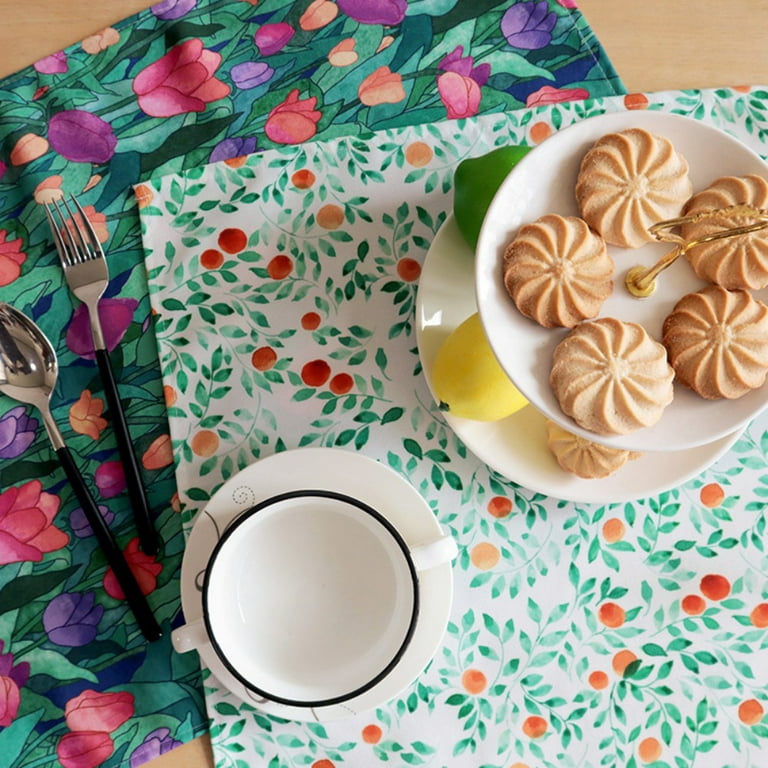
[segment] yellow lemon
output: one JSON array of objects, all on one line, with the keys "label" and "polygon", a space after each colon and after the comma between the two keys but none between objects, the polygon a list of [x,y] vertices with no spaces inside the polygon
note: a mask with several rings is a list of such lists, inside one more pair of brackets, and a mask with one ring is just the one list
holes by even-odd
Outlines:
[{"label": "yellow lemon", "polygon": [[462,322],[446,339],[438,350],[432,372],[432,386],[441,409],[459,417],[481,421],[495,421],[509,416],[526,405],[527,401],[516,388],[498,362],[489,344],[481,323],[479,313],[475,313]]}]

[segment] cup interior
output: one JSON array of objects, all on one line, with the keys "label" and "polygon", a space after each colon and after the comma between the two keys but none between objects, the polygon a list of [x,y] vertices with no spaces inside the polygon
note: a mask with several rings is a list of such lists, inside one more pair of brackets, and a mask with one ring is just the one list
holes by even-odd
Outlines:
[{"label": "cup interior", "polygon": [[211,556],[203,587],[204,615],[209,638],[224,664],[244,685],[263,697],[291,705],[318,706],[345,701],[372,687],[392,669],[409,643],[418,613],[418,579],[406,545],[399,533],[380,513],[355,498],[327,491],[298,491],[274,497],[245,511],[227,530]]}]

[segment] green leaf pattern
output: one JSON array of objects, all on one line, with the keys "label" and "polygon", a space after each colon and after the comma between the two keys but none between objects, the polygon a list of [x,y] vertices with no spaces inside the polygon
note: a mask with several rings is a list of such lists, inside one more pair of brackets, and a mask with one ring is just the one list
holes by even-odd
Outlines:
[{"label": "green leaf pattern", "polygon": [[[216,164],[151,181],[151,200],[140,212],[164,384],[176,395],[169,413],[186,528],[224,480],[259,457],[298,446],[333,446],[362,452],[389,465],[416,487],[457,542],[454,609],[441,647],[428,667],[405,692],[376,710],[327,724],[297,723],[266,715],[238,701],[206,673],[206,692],[217,766],[319,766],[557,766],[762,766],[768,749],[768,731],[762,713],[768,705],[768,562],[765,533],[768,498],[768,416],[755,419],[725,458],[686,485],[634,503],[586,506],[544,497],[498,475],[472,456],[442,420],[422,376],[414,334],[418,266],[451,207],[452,172],[460,160],[506,143],[531,143],[531,126],[544,122],[556,130],[586,116],[624,109],[622,97],[609,97],[337,139],[250,156],[240,168]],[[648,108],[686,114],[723,129],[765,155],[768,138],[768,92],[719,89],[650,94]],[[247,246],[208,270],[200,257],[227,227],[247,233]],[[307,382],[303,366],[317,360],[328,366],[322,383]],[[266,346],[275,352],[272,368],[255,369],[252,352]],[[415,167],[407,150],[418,142],[430,148],[428,163]],[[299,168],[314,173],[314,184],[300,190],[290,180]],[[276,279],[269,263],[278,255],[287,256],[291,272]],[[342,372],[353,383],[341,393],[327,383]],[[320,211],[325,205],[342,214],[331,227]],[[203,431],[211,450],[195,449]],[[303,319],[314,312],[318,325],[308,327]]]}]

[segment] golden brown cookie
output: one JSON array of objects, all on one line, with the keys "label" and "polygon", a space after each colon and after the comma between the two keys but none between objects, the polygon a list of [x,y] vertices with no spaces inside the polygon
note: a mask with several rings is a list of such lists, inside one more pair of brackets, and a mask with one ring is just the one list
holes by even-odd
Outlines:
[{"label": "golden brown cookie", "polygon": [[547,419],[547,446],[562,469],[584,479],[595,479],[610,476],[623,467],[627,461],[638,458],[643,454],[637,452],[605,446],[569,432],[552,421]]},{"label": "golden brown cookie", "polygon": [[550,384],[563,412],[583,428],[601,435],[625,434],[656,423],[673,398],[673,371],[668,362],[665,348],[651,337],[641,325],[612,318],[602,318],[578,324],[555,348],[550,376]]},{"label": "golden brown cookie", "polygon": [[[759,289],[768,285],[768,228],[757,231],[693,246],[686,251],[686,256],[697,275],[703,279],[730,289]],[[742,177],[726,176],[718,179],[706,188],[693,196],[684,209],[684,215],[700,215],[699,220],[681,226],[680,234],[687,243],[718,232],[757,223],[759,219],[749,215],[733,215],[721,214],[704,216],[705,212],[746,204],[759,209],[768,209],[768,180],[756,175],[749,175]]]},{"label": "golden brown cookie", "polygon": [[639,127],[604,135],[589,149],[582,160],[575,188],[576,199],[582,218],[609,243],[624,247],[638,247],[654,239],[648,229],[656,223],[679,216],[685,203],[693,192],[688,163],[675,149],[669,140]]},{"label": "golden brown cookie", "polygon": [[735,399],[762,385],[768,374],[768,307],[745,290],[728,290],[720,286],[710,286],[700,291],[689,294],[680,299],[664,321],[662,339],[678,381],[707,399]]},{"label": "golden brown cookie", "polygon": [[597,316],[603,303],[613,291],[614,262],[608,254],[604,240],[590,230],[581,218],[548,214],[522,227],[504,252],[504,285],[520,312],[545,327],[572,327],[582,320]]}]

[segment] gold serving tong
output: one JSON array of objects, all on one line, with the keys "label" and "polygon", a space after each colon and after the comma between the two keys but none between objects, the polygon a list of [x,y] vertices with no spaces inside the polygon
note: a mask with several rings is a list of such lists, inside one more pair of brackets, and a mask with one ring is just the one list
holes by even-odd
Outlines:
[{"label": "gold serving tong", "polygon": [[[634,267],[627,272],[625,279],[626,288],[634,297],[643,298],[650,296],[656,290],[656,277],[676,261],[678,257],[697,245],[721,239],[734,237],[757,231],[768,227],[768,211],[745,204],[739,204],[700,212],[690,215],[658,222],[648,230],[660,242],[674,243],[675,247],[663,256],[657,263],[650,267],[639,265]],[[699,221],[716,216],[723,216],[729,219],[734,219],[741,216],[756,219],[755,223],[720,230],[687,242],[675,230],[682,225]]]}]

